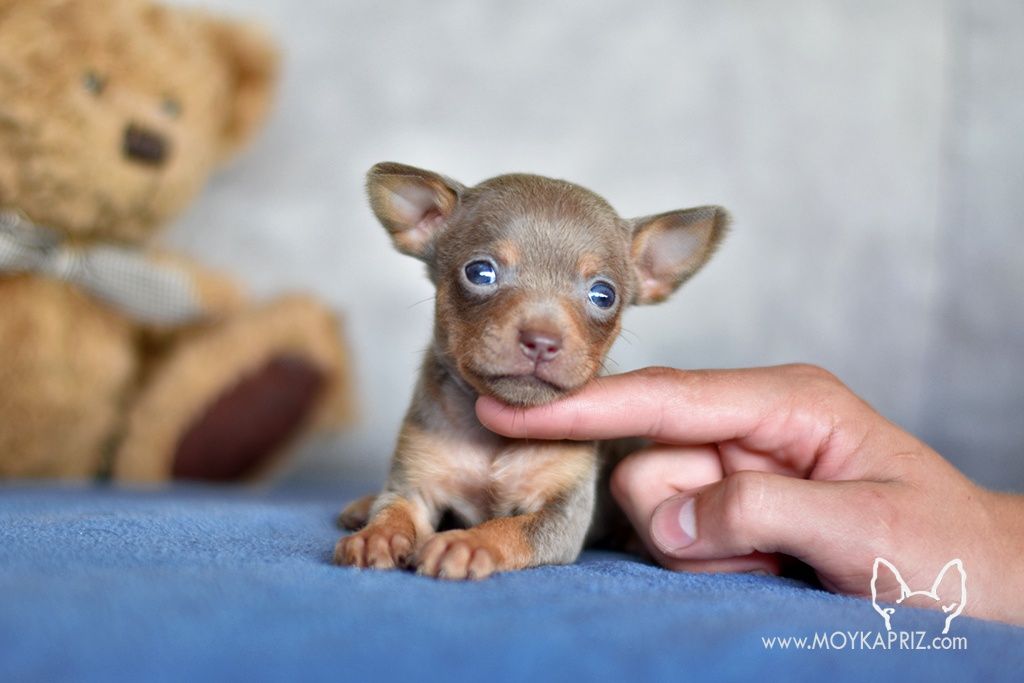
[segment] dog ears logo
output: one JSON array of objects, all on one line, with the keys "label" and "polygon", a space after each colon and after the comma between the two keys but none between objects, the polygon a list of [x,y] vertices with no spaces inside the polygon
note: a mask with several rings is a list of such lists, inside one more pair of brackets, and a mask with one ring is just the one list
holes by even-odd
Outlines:
[{"label": "dog ears logo", "polygon": [[[966,576],[961,559],[950,560],[939,572],[929,591],[911,591],[896,567],[886,559],[877,556],[874,561],[871,584],[872,607],[883,617],[887,631],[892,631],[891,618],[897,608],[878,604],[879,580],[883,590],[895,582],[899,586],[900,596],[894,603],[901,606],[908,598],[922,598],[915,601],[915,605],[926,606],[929,600],[939,604],[946,617],[942,634],[947,634],[951,621],[963,611],[967,599],[966,584]],[[942,589],[942,595],[938,592]]]}]

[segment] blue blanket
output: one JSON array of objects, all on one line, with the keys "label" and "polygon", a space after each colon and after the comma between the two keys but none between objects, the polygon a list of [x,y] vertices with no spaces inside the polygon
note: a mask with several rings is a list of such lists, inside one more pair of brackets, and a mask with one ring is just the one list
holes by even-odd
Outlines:
[{"label": "blue blanket", "polygon": [[[404,573],[345,570],[330,564],[330,552],[338,535],[332,520],[341,502],[358,491],[339,491],[331,495],[180,486],[146,492],[103,487],[9,486],[0,490],[0,680],[188,680],[485,680],[681,680],[691,678],[839,681],[868,679],[953,680],[1024,680],[1024,629],[962,617],[953,620],[949,635],[966,638],[966,650],[881,649],[878,639],[889,637],[869,601],[833,595],[799,582],[773,576],[673,574],[623,555],[587,552],[578,564],[500,575],[480,583],[447,583]],[[941,630],[941,614],[912,609],[906,629],[925,632],[924,641],[904,644],[926,647]],[[802,650],[795,640],[784,645],[774,638],[808,638]]]}]

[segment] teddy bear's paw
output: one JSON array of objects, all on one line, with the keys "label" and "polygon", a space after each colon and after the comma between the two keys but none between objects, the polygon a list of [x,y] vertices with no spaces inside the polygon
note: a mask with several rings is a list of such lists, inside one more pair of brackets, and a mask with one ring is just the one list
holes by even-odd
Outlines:
[{"label": "teddy bear's paw", "polygon": [[498,569],[500,555],[482,532],[471,530],[453,530],[436,534],[424,544],[414,561],[419,574],[439,578],[455,580],[486,578]]},{"label": "teddy bear's paw", "polygon": [[406,568],[413,553],[413,541],[403,533],[384,528],[368,528],[339,540],[335,547],[333,559],[335,564],[360,568],[385,569]]},{"label": "teddy bear's paw", "polygon": [[300,429],[315,406],[326,379],[320,369],[297,357],[279,356],[270,359],[263,368],[245,377],[222,393],[190,427],[181,438],[173,462],[173,476],[181,478],[215,480],[232,480],[258,472]]}]

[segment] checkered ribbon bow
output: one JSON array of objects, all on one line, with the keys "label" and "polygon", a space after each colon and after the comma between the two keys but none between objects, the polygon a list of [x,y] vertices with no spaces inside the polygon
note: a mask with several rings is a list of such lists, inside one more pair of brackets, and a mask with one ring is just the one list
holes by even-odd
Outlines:
[{"label": "checkered ribbon bow", "polygon": [[32,224],[14,212],[0,210],[0,276],[9,273],[36,273],[68,282],[133,318],[145,323],[160,324],[178,324],[192,321],[203,315],[193,280],[185,272],[156,262],[134,249],[109,245],[83,247],[64,244],[59,234],[50,229]]}]

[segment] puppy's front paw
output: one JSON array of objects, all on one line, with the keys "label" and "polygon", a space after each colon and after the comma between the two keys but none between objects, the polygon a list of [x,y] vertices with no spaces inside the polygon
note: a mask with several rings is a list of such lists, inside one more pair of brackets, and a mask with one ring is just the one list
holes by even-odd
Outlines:
[{"label": "puppy's front paw", "polygon": [[370,513],[377,496],[375,495],[367,495],[346,505],[339,515],[337,521],[339,527],[349,531],[355,531],[365,527],[370,518]]},{"label": "puppy's front paw", "polygon": [[453,580],[486,578],[498,569],[501,558],[500,553],[482,534],[473,530],[453,530],[436,534],[424,544],[414,560],[418,574]]},{"label": "puppy's front paw", "polygon": [[403,568],[408,566],[413,550],[413,540],[403,533],[391,530],[370,527],[339,540],[335,547],[333,559],[335,564],[363,568],[384,569]]}]

